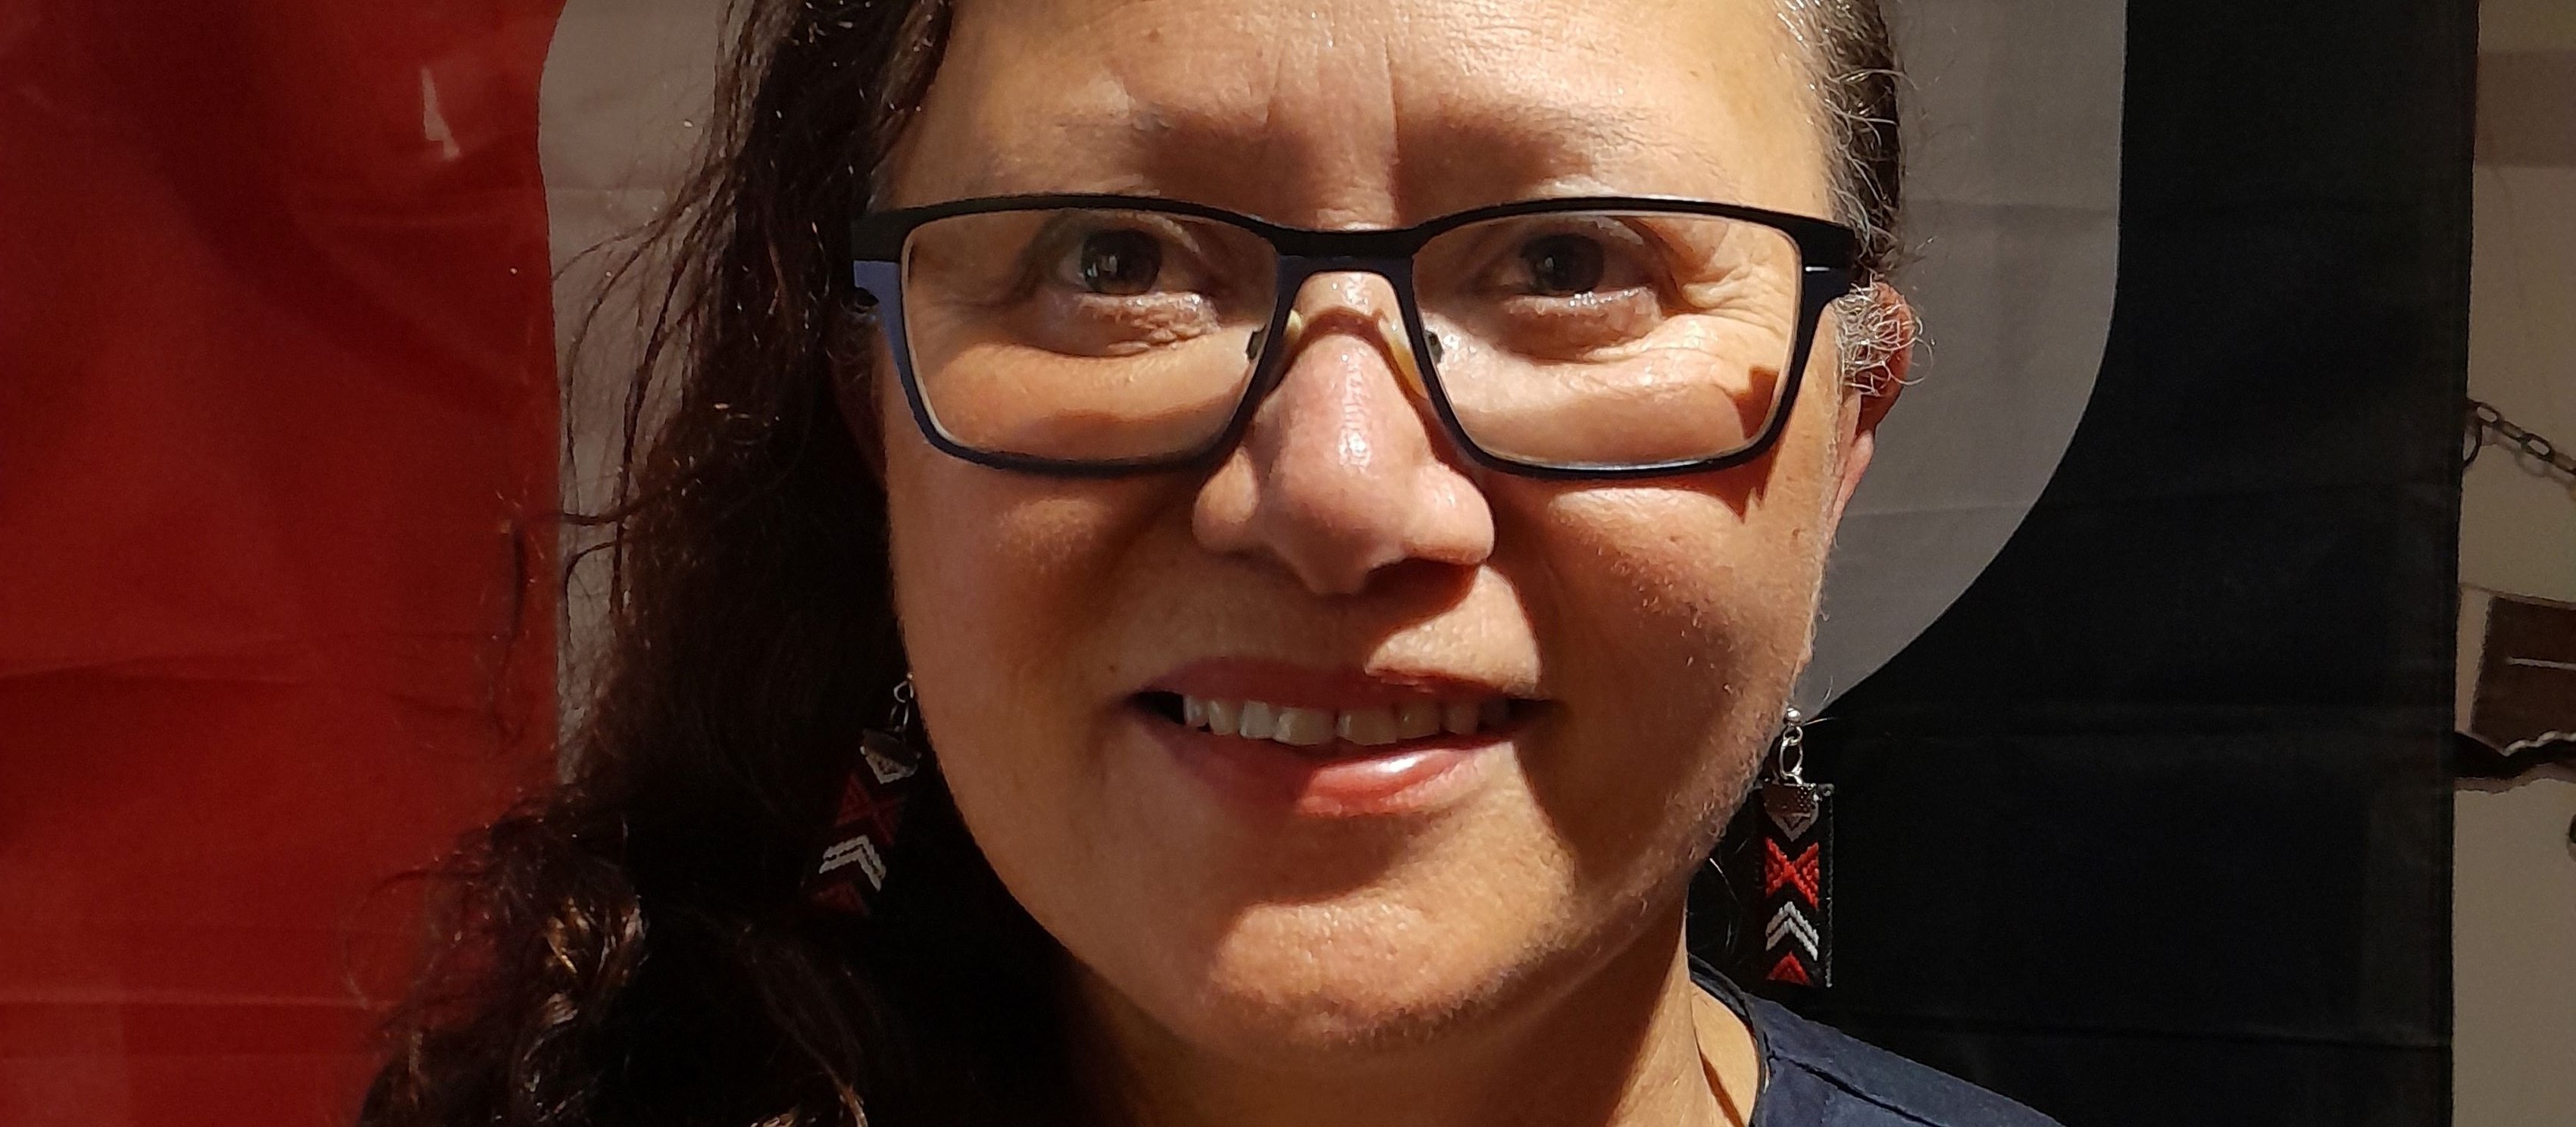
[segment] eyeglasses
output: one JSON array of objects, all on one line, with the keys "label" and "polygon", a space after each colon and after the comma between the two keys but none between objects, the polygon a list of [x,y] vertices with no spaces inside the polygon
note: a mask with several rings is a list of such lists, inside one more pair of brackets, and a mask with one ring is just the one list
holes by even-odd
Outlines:
[{"label": "eyeglasses", "polygon": [[1464,211],[1403,229],[1326,231],[1291,228],[1192,202],[1112,195],[1033,195],[966,200],[862,215],[851,225],[855,283],[883,329],[913,417],[936,449],[979,464],[1038,473],[1110,476],[1202,464],[1231,448],[1282,374],[1303,324],[1295,309],[1299,289],[1318,273],[1373,272],[1394,286],[1403,324],[1396,359],[1458,446],[1476,462],[1509,472],[1556,478],[1640,478],[1717,469],[1760,457],[1783,429],[1825,306],[1853,289],[1854,232],[1833,222],[1735,205],[1659,198],[1599,197],[1532,200]]}]

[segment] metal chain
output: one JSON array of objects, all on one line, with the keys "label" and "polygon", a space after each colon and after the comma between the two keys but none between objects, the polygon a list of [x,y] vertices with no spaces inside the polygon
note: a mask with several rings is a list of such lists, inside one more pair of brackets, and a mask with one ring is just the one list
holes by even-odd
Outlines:
[{"label": "metal chain", "polygon": [[1783,728],[1778,737],[1772,764],[1777,781],[1803,784],[1803,734],[1806,721],[1802,712],[1793,706],[1785,710]]},{"label": "metal chain", "polygon": [[891,731],[908,734],[917,721],[917,704],[916,691],[912,675],[908,672],[893,690],[893,705],[889,712],[888,727]]},{"label": "metal chain", "polygon": [[2485,446],[2497,440],[2514,448],[2519,455],[2530,457],[2569,477],[2576,477],[2576,455],[2561,449],[2554,443],[2507,420],[2494,408],[2480,401],[2470,399],[2465,464],[2474,462]]}]

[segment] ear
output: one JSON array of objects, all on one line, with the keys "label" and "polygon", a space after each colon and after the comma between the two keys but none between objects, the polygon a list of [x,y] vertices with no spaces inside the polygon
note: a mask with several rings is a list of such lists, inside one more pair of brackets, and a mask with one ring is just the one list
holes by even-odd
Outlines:
[{"label": "ear", "polygon": [[1841,400],[1837,489],[1829,517],[1829,527],[1838,527],[1847,506],[1875,454],[1875,431],[1904,389],[1920,327],[1919,319],[1900,293],[1882,281],[1870,289],[1841,332],[1846,374]]}]

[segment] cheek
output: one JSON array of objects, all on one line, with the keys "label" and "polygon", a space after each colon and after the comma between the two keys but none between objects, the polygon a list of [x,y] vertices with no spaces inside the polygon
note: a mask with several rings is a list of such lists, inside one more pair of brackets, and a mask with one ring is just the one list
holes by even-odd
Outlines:
[{"label": "cheek", "polygon": [[1596,874],[1626,870],[1606,883],[1624,893],[1688,869],[1749,781],[1805,656],[1821,575],[1816,474],[1774,469],[1759,495],[1731,498],[1716,481],[1709,488],[1599,489],[1564,492],[1525,512],[1545,529],[1530,538],[1544,548],[1528,565],[1548,593],[1538,628],[1555,698],[1563,702],[1564,730],[1556,751],[1526,765],[1532,785],[1584,869]]},{"label": "cheek", "polygon": [[961,706],[941,710],[961,714],[974,697],[1036,689],[1071,678],[1078,654],[1050,647],[1096,629],[1098,603],[1077,596],[1107,566],[1104,541],[1116,517],[1102,506],[1073,498],[1038,496],[1002,476],[936,455],[912,457],[898,445],[888,460],[890,547],[899,621],[925,697]]},{"label": "cheek", "polygon": [[1777,494],[1740,512],[1716,496],[1685,490],[1660,490],[1560,499],[1547,515],[1558,528],[1549,547],[1550,569],[1563,593],[1562,621],[1553,625],[1571,641],[1599,648],[1644,690],[1651,682],[1661,695],[1685,701],[1731,690],[1742,674],[1797,663],[1822,566],[1812,527],[1816,507],[1801,498],[1784,506]]},{"label": "cheek", "polygon": [[1088,753],[1102,744],[1102,694],[1122,676],[1113,646],[1115,600],[1104,598],[1157,506],[1135,487],[1059,481],[980,468],[931,450],[903,413],[885,431],[891,566],[897,615],[935,753],[969,827],[1005,880],[1020,888],[1019,860],[1059,855],[1085,835],[1086,806],[1061,799],[1098,767]]},{"label": "cheek", "polygon": [[[1110,488],[988,469],[939,453],[923,438],[892,379],[880,381],[875,420],[885,465],[891,565],[899,621],[927,711],[963,734],[976,720],[1006,720],[1022,709],[1044,710],[1080,672],[1081,651],[1061,647],[1096,630],[1100,603],[1081,594],[1116,565],[1117,546],[1134,522],[1131,499]],[[993,715],[1003,700],[1019,704]]]}]

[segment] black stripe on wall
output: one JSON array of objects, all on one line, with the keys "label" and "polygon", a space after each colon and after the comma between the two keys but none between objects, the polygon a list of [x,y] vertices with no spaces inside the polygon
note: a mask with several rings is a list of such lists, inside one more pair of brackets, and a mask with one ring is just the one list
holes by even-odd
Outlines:
[{"label": "black stripe on wall", "polygon": [[2054,482],[1989,571],[1923,637],[1809,728],[1809,776],[1838,784],[1837,986],[1823,996],[1785,999],[1862,1037],[2022,1098],[2074,1127],[2436,1127],[2449,1121],[2450,717],[2458,496],[2455,467],[2465,375],[2476,10],[2471,0],[2170,0],[2130,4],[2120,267],[2114,323],[2094,397]]}]

